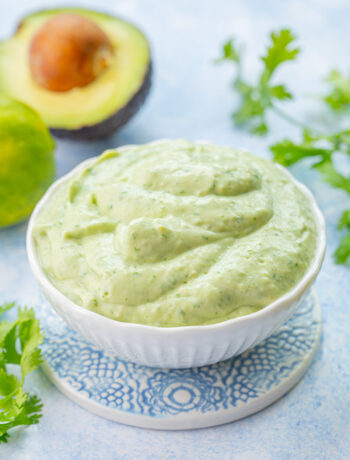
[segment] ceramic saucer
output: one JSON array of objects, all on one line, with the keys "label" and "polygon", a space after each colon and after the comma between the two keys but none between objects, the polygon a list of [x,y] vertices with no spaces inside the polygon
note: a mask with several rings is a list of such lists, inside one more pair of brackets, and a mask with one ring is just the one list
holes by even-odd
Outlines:
[{"label": "ceramic saucer", "polygon": [[236,420],[261,410],[278,399],[294,386],[304,374],[311,363],[321,335],[321,311],[315,290],[313,290],[290,320],[268,339],[239,356],[210,366],[188,369],[158,369],[145,367],[124,361],[95,347],[70,328],[51,308],[47,301],[41,296],[36,309],[45,333],[45,340],[42,348],[44,359],[43,370],[58,389],[76,403],[95,414],[118,422],[140,427],[160,429],[188,429],[212,426]]}]

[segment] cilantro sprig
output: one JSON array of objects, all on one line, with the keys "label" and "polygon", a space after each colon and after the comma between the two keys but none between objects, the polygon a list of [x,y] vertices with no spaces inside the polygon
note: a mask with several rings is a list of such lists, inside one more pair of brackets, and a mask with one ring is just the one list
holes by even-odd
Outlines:
[{"label": "cilantro sprig", "polygon": [[218,62],[227,60],[233,62],[237,67],[237,73],[234,82],[234,87],[241,96],[241,102],[239,106],[233,113],[233,119],[236,125],[245,126],[254,134],[263,135],[268,132],[267,115],[268,110],[273,109],[275,100],[282,100],[291,99],[292,95],[285,85],[273,83],[275,72],[280,64],[287,61],[295,59],[299,52],[298,48],[293,46],[294,36],[289,30],[284,29],[276,33],[271,33],[271,39],[272,43],[265,54],[261,59],[263,63],[263,68],[255,84],[250,84],[243,78],[242,71],[242,49],[236,48],[235,43],[233,39],[228,40],[223,46],[222,55]]},{"label": "cilantro sprig", "polygon": [[334,70],[328,75],[327,82],[331,85],[331,90],[329,94],[324,97],[325,102],[330,106],[330,108],[336,111],[344,111],[350,109],[350,77],[344,77],[338,70]]},{"label": "cilantro sprig", "polygon": [[[319,171],[325,182],[350,194],[350,177],[339,170],[334,163],[336,155],[350,155],[350,129],[332,133],[325,133],[320,130],[308,126],[282,110],[280,103],[294,98],[286,85],[275,82],[275,74],[281,64],[296,59],[299,53],[299,48],[295,46],[295,36],[289,29],[284,29],[270,34],[271,43],[261,61],[263,66],[255,84],[248,83],[243,76],[242,59],[243,55],[242,47],[238,48],[232,38],[223,45],[222,54],[218,61],[228,61],[234,64],[236,68],[236,73],[233,86],[240,96],[240,102],[238,107],[233,113],[233,120],[236,125],[245,127],[252,133],[258,135],[265,135],[269,132],[268,116],[269,112],[273,112],[281,118],[301,129],[299,143],[289,139],[284,139],[269,146],[275,160],[285,166],[290,166],[306,158],[312,158],[313,162],[312,167]],[[330,93],[323,98],[329,109],[338,114],[350,112],[350,79],[341,75],[338,71],[334,70],[330,74],[327,81],[331,88]],[[345,232],[334,255],[337,263],[346,263],[350,258],[350,210],[346,210],[339,220],[338,228]]]},{"label": "cilantro sprig", "polygon": [[[41,413],[42,405],[40,399],[35,395],[31,395],[26,392],[23,387],[24,382],[27,375],[38,367],[41,361],[41,353],[38,347],[42,342],[43,336],[40,330],[39,321],[35,317],[33,309],[18,307],[17,314],[17,318],[11,322],[0,320],[0,442],[7,442],[9,437],[9,430],[17,426],[29,425],[38,423]],[[0,315],[14,307],[16,303],[5,303],[0,306]],[[9,365],[15,365],[19,366],[19,376],[14,375],[9,372]]]}]

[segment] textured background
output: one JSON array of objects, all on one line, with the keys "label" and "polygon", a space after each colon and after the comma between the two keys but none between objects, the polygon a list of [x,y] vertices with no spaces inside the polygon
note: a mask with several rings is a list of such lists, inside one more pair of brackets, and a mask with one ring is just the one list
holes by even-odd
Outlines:
[{"label": "textured background", "polygon": [[[348,34],[350,6],[347,0],[244,1],[224,0],[180,0],[174,1],[144,0],[94,1],[70,3],[103,9],[121,15],[141,26],[151,41],[155,68],[153,90],[144,108],[118,135],[100,142],[86,143],[57,142],[56,157],[60,176],[82,160],[107,148],[129,143],[141,143],[164,137],[182,137],[190,139],[204,139],[236,147],[247,148],[260,155],[267,155],[267,140],[255,139],[233,128],[229,116],[236,100],[229,87],[231,75],[231,66],[213,66],[213,60],[218,54],[219,46],[230,35],[237,36],[248,45],[248,69],[253,75],[257,67],[256,55],[262,53],[266,45],[267,34],[273,27],[290,26],[298,34],[303,52],[296,64],[287,64],[280,74],[281,80],[287,80],[292,91],[297,92],[299,103],[289,105],[293,113],[306,113],[311,120],[326,124],[322,107],[313,96],[324,90],[322,79],[333,66],[348,72],[350,65]],[[326,216],[328,227],[328,251],[324,266],[317,283],[324,314],[324,334],[322,347],[307,375],[290,394],[266,410],[239,422],[215,428],[184,432],[159,432],[128,427],[107,421],[84,411],[60,394],[39,370],[28,380],[28,388],[40,394],[44,402],[44,415],[39,425],[13,433],[9,445],[0,447],[0,458],[20,460],[109,459],[204,459],[208,458],[231,459],[349,459],[350,385],[349,373],[350,350],[350,268],[334,266],[331,255],[337,243],[335,224],[343,208],[350,205],[349,198],[321,183],[315,173],[299,165],[292,172],[311,188]],[[13,299],[32,305],[37,300],[37,288],[30,272],[25,253],[25,224],[0,231],[0,300]],[[0,33],[3,38],[12,32],[18,19],[29,11],[57,6],[57,1],[0,0]],[[286,124],[276,120],[273,136],[295,135]]]}]

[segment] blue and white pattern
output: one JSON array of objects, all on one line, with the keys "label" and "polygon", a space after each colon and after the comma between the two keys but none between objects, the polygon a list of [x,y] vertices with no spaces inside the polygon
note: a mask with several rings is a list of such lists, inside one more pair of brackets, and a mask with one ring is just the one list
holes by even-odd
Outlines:
[{"label": "blue and white pattern", "polygon": [[297,312],[278,332],[254,348],[237,357],[209,366],[190,369],[154,369],[123,361],[114,356],[97,349],[65,324],[53,311],[45,300],[41,298],[38,307],[38,313],[45,332],[43,351],[45,361],[55,379],[65,383],[75,393],[106,407],[120,412],[157,418],[169,418],[191,413],[202,415],[231,410],[251,403],[275,389],[292,377],[308,355],[312,354],[320,334],[320,325],[319,308],[314,293],[306,299]]}]

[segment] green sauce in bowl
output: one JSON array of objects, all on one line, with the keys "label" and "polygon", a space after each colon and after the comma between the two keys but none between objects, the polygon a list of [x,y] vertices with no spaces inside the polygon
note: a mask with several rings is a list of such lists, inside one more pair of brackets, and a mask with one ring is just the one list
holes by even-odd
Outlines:
[{"label": "green sauce in bowl", "polygon": [[35,220],[33,234],[40,263],[47,277],[56,288],[78,305],[115,320],[157,326],[179,326],[212,324],[252,313],[268,305],[294,287],[307,271],[315,255],[317,236],[315,220],[308,199],[282,168],[269,161],[242,151],[205,143],[195,143],[179,140],[127,147],[119,154],[117,149],[107,151],[60,185]]}]

